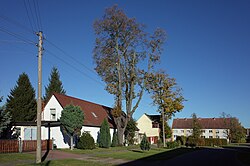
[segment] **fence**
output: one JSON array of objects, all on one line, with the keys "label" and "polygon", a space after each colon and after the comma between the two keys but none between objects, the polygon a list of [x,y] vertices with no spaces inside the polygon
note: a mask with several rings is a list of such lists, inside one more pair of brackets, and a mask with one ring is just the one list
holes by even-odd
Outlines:
[{"label": "fence", "polygon": [[[22,152],[35,151],[36,149],[36,140],[0,140],[0,153],[11,153]],[[52,148],[52,144],[53,144],[52,140],[42,140],[41,143],[41,149],[44,150],[51,150]]]}]

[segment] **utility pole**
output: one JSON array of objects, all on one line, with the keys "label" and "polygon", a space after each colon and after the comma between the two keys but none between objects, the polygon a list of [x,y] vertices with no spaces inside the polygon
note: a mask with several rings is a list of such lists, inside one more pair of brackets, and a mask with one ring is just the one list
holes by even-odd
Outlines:
[{"label": "utility pole", "polygon": [[166,143],[165,134],[165,121],[164,108],[162,111],[162,124],[163,138],[163,147],[166,147]]},{"label": "utility pole", "polygon": [[43,40],[43,35],[41,31],[40,31],[36,34],[39,36],[38,53],[38,88],[37,105],[37,141],[36,158],[36,162],[37,164],[41,163],[41,121],[42,103],[41,97],[42,95],[42,56],[43,46],[42,48]]}]

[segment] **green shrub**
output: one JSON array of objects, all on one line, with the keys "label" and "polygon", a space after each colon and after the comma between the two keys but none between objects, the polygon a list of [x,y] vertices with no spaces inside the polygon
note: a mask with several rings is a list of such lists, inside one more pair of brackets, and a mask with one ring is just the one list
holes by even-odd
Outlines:
[{"label": "green shrub", "polygon": [[111,140],[110,131],[109,125],[106,119],[104,119],[103,123],[101,125],[99,137],[98,141],[99,147],[104,148],[109,148],[111,144]]},{"label": "green shrub", "polygon": [[111,147],[115,147],[118,146],[118,137],[117,132],[114,131],[112,141]]},{"label": "green shrub", "polygon": [[220,146],[227,145],[227,141],[226,139],[212,138],[194,138],[191,136],[187,138],[186,146],[194,147],[197,146]]},{"label": "green shrub", "polygon": [[157,146],[158,148],[162,148],[163,146],[163,144],[160,138],[157,142]]},{"label": "green shrub", "polygon": [[181,143],[179,144],[181,145],[185,145],[186,143],[187,137],[183,136],[177,136],[176,141]]},{"label": "green shrub", "polygon": [[197,145],[197,138],[195,138],[191,136],[190,135],[187,139],[186,144],[187,148],[188,146],[192,147],[196,147]]},{"label": "green shrub", "polygon": [[167,142],[166,144],[168,149],[172,149],[178,147],[179,147],[180,144],[176,141],[172,141],[174,142]]},{"label": "green shrub", "polygon": [[143,138],[140,144],[140,146],[141,150],[145,151],[146,150],[150,150],[150,144],[146,136],[146,134],[144,134]]},{"label": "green shrub", "polygon": [[83,132],[80,138],[79,137],[79,142],[77,144],[77,148],[80,149],[94,149],[95,147],[95,143],[93,137],[87,132]]}]

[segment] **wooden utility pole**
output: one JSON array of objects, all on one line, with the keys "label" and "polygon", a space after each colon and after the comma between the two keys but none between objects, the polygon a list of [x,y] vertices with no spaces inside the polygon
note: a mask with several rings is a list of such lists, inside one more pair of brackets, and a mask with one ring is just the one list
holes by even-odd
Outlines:
[{"label": "wooden utility pole", "polygon": [[41,31],[40,31],[36,34],[39,36],[38,53],[38,88],[37,105],[37,141],[36,158],[36,162],[37,164],[41,163],[41,121],[42,103],[41,97],[42,95],[42,56],[43,46],[42,48],[43,40],[43,35]]},{"label": "wooden utility pole", "polygon": [[165,119],[164,110],[162,110],[162,123],[163,137],[163,147],[166,147],[166,143],[165,134]]}]

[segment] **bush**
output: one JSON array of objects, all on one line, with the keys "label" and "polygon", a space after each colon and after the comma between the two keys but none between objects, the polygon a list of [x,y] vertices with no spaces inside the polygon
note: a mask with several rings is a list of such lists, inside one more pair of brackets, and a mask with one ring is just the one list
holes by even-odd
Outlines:
[{"label": "bush", "polygon": [[148,140],[147,139],[146,134],[144,134],[143,138],[140,144],[140,146],[141,150],[145,151],[146,150],[150,150],[150,144]]},{"label": "bush", "polygon": [[163,144],[160,138],[157,142],[157,146],[158,148],[162,148],[163,146]]},{"label": "bush", "polygon": [[183,136],[177,136],[176,141],[181,143],[179,144],[181,145],[185,145],[186,143],[187,137]]},{"label": "bush", "polygon": [[212,138],[194,138],[191,136],[187,138],[186,146],[194,147],[197,146],[220,146],[227,145],[227,141],[226,139]]},{"label": "bush", "polygon": [[94,149],[95,147],[95,143],[93,137],[87,132],[83,132],[80,138],[79,137],[79,142],[77,144],[77,148],[80,149]]},{"label": "bush", "polygon": [[111,147],[115,147],[118,146],[118,137],[117,132],[114,131],[112,141]]},{"label": "bush", "polygon": [[180,144],[176,141],[172,141],[174,142],[167,142],[166,144],[168,149],[172,149],[180,146]]},{"label": "bush", "polygon": [[191,136],[189,137],[188,137],[185,145],[188,147],[188,146],[192,147],[196,147],[197,145],[197,139]]}]

